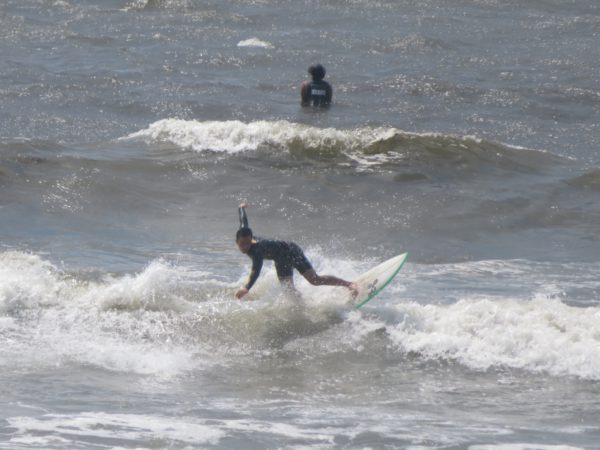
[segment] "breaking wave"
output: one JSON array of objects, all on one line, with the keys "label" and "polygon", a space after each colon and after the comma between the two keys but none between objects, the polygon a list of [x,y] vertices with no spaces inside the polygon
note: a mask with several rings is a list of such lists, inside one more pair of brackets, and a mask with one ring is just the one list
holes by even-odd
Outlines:
[{"label": "breaking wave", "polygon": [[[259,355],[277,350],[294,352],[297,357],[312,358],[324,353],[388,352],[391,347],[399,356],[412,354],[424,359],[454,360],[472,369],[509,368],[596,380],[600,380],[600,307],[572,307],[551,296],[537,292],[531,299],[463,297],[448,305],[410,300],[410,279],[422,277],[418,266],[404,274],[405,281],[394,284],[376,302],[359,311],[350,311],[343,296],[333,288],[316,289],[299,283],[305,301],[299,304],[278,290],[274,272],[268,271],[257,286],[253,302],[233,301],[232,293],[239,280],[219,281],[210,274],[158,260],[152,262],[140,273],[89,281],[67,273],[39,256],[18,252],[0,253],[0,333],[5,343],[0,356],[0,365],[23,366],[89,364],[110,370],[169,377],[202,365],[223,364],[233,356]],[[332,261],[316,254],[317,265],[346,267],[344,277],[363,270],[364,262]],[[371,341],[371,336],[382,331],[386,339]]]}]

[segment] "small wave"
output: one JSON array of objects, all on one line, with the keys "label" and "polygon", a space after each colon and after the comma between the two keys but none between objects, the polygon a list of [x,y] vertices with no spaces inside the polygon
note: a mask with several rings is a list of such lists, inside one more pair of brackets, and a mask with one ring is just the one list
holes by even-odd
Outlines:
[{"label": "small wave", "polygon": [[261,40],[257,38],[248,38],[250,39],[243,40],[239,42],[238,42],[237,46],[240,47],[263,48],[266,49],[272,49],[273,45],[269,42]]},{"label": "small wave", "polygon": [[499,301],[483,300],[463,300],[449,306],[406,304],[397,307],[402,322],[386,327],[392,339],[403,351],[415,353],[427,358],[456,360],[475,370],[486,370],[492,367],[503,367],[548,373],[554,376],[571,376],[600,381],[600,310],[594,307],[584,308],[572,307],[544,295],[539,295],[531,301],[511,300]]},{"label": "small wave", "polygon": [[0,138],[0,162],[7,160],[10,161],[19,161],[36,163],[37,162],[44,162],[46,158],[54,155],[58,153],[62,153],[67,151],[67,147],[57,142],[48,140],[21,138]]},{"label": "small wave", "polygon": [[566,182],[571,186],[577,188],[591,190],[596,191],[600,190],[600,170],[593,170],[577,177],[571,179]]},{"label": "small wave", "polygon": [[230,154],[267,149],[284,150],[295,153],[339,155],[346,151],[363,149],[365,154],[384,153],[393,149],[396,143],[395,139],[398,134],[415,137],[395,129],[379,128],[361,128],[353,130],[340,130],[332,128],[323,129],[285,121],[259,121],[247,123],[239,121],[212,121],[202,122],[173,119],[164,119],[151,124],[148,128],[131,134],[123,139],[141,139],[149,143],[169,143],[184,149],[230,153]]},{"label": "small wave", "polygon": [[423,165],[431,167],[447,167],[453,170],[474,170],[483,165],[505,170],[530,173],[538,171],[550,165],[565,162],[562,158],[543,152],[500,144],[469,136],[455,136],[431,133],[419,134],[386,127],[364,127],[352,129],[319,128],[286,121],[261,121],[246,123],[239,121],[211,121],[203,122],[174,119],[163,119],[152,124],[147,128],[131,134],[123,139],[130,140],[140,139],[149,144],[170,144],[185,150],[231,154],[254,151],[316,158],[343,159],[362,168],[398,163]]}]

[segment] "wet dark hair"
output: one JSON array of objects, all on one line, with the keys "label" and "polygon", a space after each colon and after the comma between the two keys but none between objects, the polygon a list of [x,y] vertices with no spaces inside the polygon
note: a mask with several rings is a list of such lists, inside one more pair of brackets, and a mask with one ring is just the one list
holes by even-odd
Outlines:
[{"label": "wet dark hair", "polygon": [[241,227],[236,233],[236,241],[240,239],[242,237],[252,237],[253,235],[252,231],[250,228],[246,227]]},{"label": "wet dark hair", "polygon": [[312,76],[314,80],[318,81],[322,80],[325,76],[326,72],[325,68],[320,64],[315,64],[317,65],[311,65],[308,69],[308,73]]}]

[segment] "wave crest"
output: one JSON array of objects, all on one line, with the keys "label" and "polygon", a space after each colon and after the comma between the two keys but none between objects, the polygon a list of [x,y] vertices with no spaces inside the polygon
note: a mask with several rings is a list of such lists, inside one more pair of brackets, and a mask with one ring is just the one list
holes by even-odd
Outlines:
[{"label": "wave crest", "polygon": [[399,162],[433,166],[449,166],[455,169],[467,169],[483,164],[503,169],[524,172],[536,171],[551,164],[559,163],[562,159],[548,153],[500,144],[469,136],[455,136],[436,133],[411,133],[388,127],[363,127],[352,129],[318,128],[286,121],[259,121],[247,123],[239,121],[189,121],[177,119],[163,119],[152,124],[147,128],[131,134],[123,139],[130,140],[140,139],[150,145],[167,143],[183,150],[202,152],[212,152],[233,155],[244,152],[258,151],[268,153],[286,154],[291,156],[324,159],[344,159],[362,166],[382,165]]}]

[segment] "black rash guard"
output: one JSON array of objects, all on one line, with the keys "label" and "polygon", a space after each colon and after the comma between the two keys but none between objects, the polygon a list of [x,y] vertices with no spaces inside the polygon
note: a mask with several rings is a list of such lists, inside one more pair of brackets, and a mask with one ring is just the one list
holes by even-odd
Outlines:
[{"label": "black rash guard", "polygon": [[308,86],[303,94],[302,103],[303,105],[322,106],[327,106],[331,103],[332,97],[332,90],[331,85],[327,82],[323,80],[318,81],[312,80],[308,85]]},{"label": "black rash guard", "polygon": [[[254,237],[250,248],[247,254],[252,260],[252,268],[247,282],[244,287],[249,290],[254,285],[260,274],[263,264],[264,259],[273,260],[275,264],[277,274],[279,279],[292,278],[294,267],[301,273],[311,270],[312,266],[299,246],[292,242],[258,238]],[[248,219],[244,208],[239,208],[240,228],[248,228]]]}]

